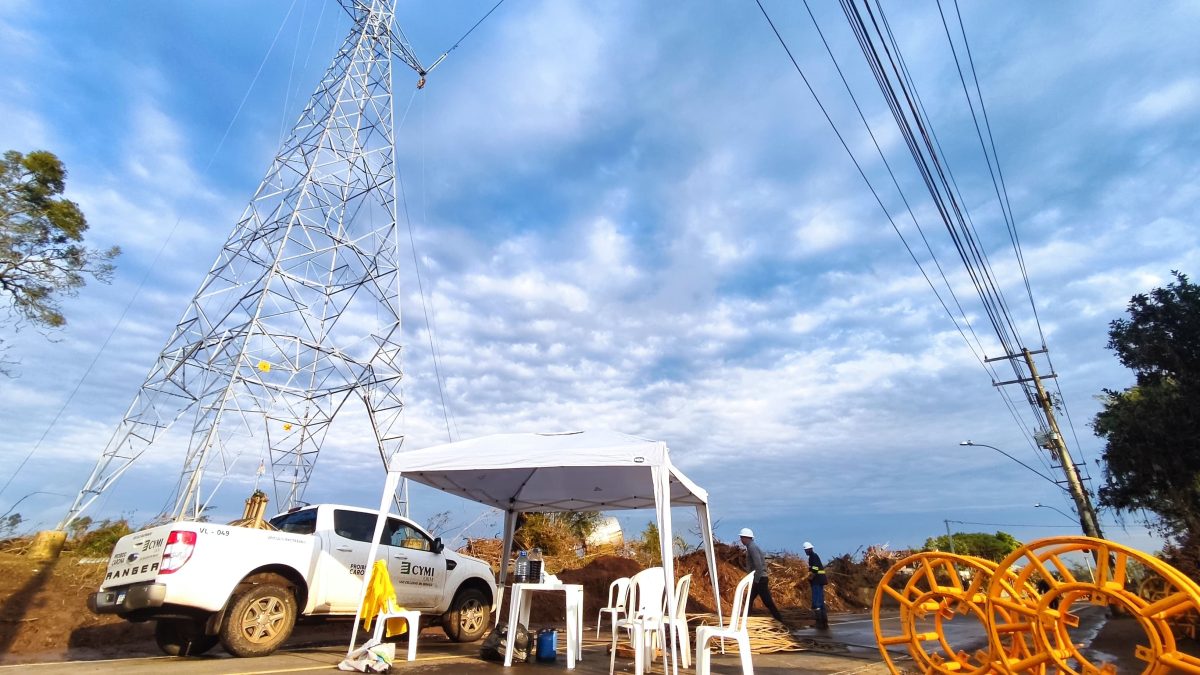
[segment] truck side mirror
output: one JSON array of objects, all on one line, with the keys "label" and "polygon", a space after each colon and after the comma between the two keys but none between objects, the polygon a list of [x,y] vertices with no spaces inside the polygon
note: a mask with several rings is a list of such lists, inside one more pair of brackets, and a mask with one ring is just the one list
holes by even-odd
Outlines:
[{"label": "truck side mirror", "polygon": [[433,540],[433,552],[436,554],[441,554],[444,549],[445,548],[441,538],[438,537]]}]

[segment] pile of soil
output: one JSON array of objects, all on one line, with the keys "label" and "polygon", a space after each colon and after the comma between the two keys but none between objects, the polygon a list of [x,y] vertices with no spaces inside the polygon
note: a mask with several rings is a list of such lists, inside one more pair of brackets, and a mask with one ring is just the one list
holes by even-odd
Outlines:
[{"label": "pile of soil", "polygon": [[[884,554],[870,549],[860,562],[848,554],[827,562],[826,606],[830,612],[862,611],[869,608],[877,585],[896,558],[896,554]],[[810,616],[811,593],[808,581],[810,573],[806,557],[789,553],[766,555],[773,599],[782,612],[790,616]],[[555,572],[565,583],[578,583],[584,586],[585,616],[590,622],[607,603],[609,583],[620,577],[630,577],[643,567],[631,558],[613,556],[597,556],[581,567]],[[695,550],[676,559],[676,578],[692,574],[687,609],[688,613],[714,613],[716,608],[706,556],[703,550]],[[718,582],[722,598],[721,609],[727,613],[737,584],[745,575],[746,549],[717,541],[714,546]],[[566,620],[561,601],[534,602],[529,622],[536,627],[540,624]],[[751,615],[768,615],[765,609],[757,601],[751,610]],[[554,572],[556,568],[550,563],[547,570]]]},{"label": "pile of soil", "polygon": [[0,552],[0,663],[14,663],[56,658],[88,659],[158,653],[153,636],[153,623],[131,624],[112,616],[97,616],[87,609],[86,598],[98,588],[105,573],[107,560],[93,561],[67,552],[54,562],[34,562],[21,555]]}]

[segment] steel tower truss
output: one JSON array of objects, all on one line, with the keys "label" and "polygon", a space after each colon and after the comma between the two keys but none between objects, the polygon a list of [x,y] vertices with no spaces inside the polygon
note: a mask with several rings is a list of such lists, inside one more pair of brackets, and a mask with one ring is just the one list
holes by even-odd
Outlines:
[{"label": "steel tower truss", "polygon": [[401,410],[400,323],[391,57],[393,53],[423,74],[402,34],[393,30],[394,0],[340,0],[355,24],[171,335],[60,528],[70,523],[149,449],[183,433],[165,434],[174,425],[187,424],[189,439],[171,517],[196,518],[203,509],[202,489],[226,476],[240,453],[268,445],[276,504],[287,508],[301,499],[333,419],[351,397],[362,400],[381,456],[386,460],[403,442],[399,424]]}]

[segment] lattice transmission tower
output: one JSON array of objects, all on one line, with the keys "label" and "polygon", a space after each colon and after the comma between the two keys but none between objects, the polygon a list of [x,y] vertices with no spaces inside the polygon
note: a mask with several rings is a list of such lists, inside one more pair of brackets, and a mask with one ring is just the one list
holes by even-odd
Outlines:
[{"label": "lattice transmission tower", "polygon": [[285,509],[301,500],[333,418],[352,397],[362,400],[382,458],[387,459],[404,441],[400,429],[401,398],[399,274],[396,217],[396,180],[391,58],[393,54],[424,77],[424,71],[401,32],[393,29],[394,0],[338,0],[353,18],[353,27],[151,369],[59,529],[69,524],[156,443],[182,447],[187,436],[185,460],[173,493],[172,518],[196,518],[203,509],[202,488],[208,490],[228,473],[237,456],[251,446],[268,446],[276,503]]}]

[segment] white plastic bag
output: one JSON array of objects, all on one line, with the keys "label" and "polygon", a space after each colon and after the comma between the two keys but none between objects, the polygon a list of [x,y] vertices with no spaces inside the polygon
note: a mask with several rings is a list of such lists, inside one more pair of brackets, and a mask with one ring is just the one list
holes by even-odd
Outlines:
[{"label": "white plastic bag", "polygon": [[348,671],[381,673],[389,670],[395,659],[395,644],[388,642],[383,644],[373,638],[351,653],[337,665],[339,670]]}]

